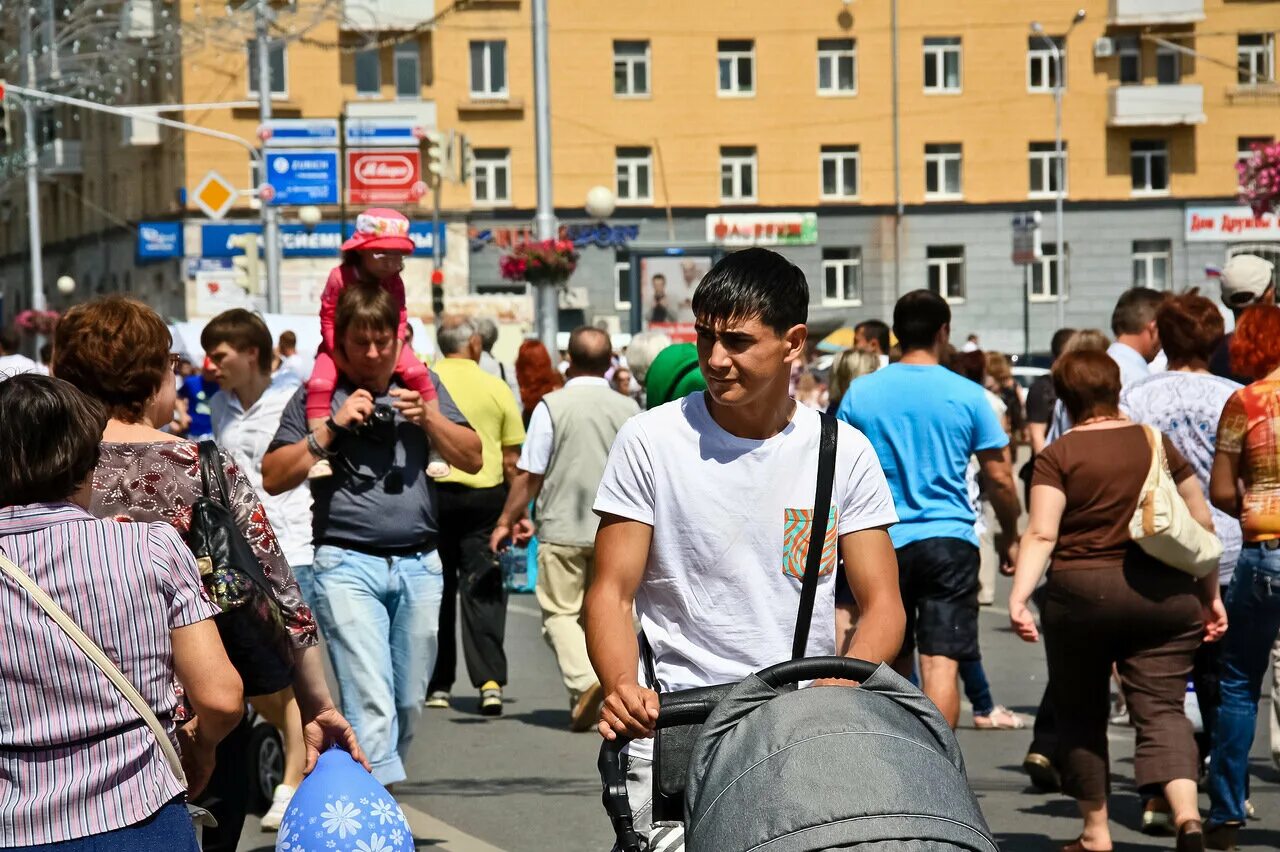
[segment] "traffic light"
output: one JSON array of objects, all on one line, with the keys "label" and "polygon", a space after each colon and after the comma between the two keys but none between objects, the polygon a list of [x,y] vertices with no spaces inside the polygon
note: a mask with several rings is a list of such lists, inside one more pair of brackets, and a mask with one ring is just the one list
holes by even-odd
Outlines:
[{"label": "traffic light", "polygon": [[261,292],[260,282],[258,233],[249,232],[228,237],[227,246],[242,250],[243,254],[235,256],[232,259],[236,274],[236,283],[248,293],[257,294]]},{"label": "traffic light", "polygon": [[447,175],[449,164],[448,139],[443,131],[434,129],[426,132],[425,137],[427,141],[427,170],[432,176],[431,184],[439,185]]},{"label": "traffic light", "polygon": [[471,178],[474,172],[474,159],[473,150],[467,136],[464,134],[459,136],[459,180],[462,184],[466,184]]}]

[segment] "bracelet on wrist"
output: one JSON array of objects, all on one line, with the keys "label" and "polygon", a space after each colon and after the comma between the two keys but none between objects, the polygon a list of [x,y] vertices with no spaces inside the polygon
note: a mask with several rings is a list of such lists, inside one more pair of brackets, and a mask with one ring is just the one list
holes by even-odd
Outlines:
[{"label": "bracelet on wrist", "polygon": [[331,417],[324,423],[325,428],[328,429],[333,436],[338,437],[349,433],[352,431],[350,428],[341,426]]},{"label": "bracelet on wrist", "polygon": [[308,432],[306,438],[307,447],[309,452],[318,459],[332,458],[337,453],[320,445],[314,432]]}]

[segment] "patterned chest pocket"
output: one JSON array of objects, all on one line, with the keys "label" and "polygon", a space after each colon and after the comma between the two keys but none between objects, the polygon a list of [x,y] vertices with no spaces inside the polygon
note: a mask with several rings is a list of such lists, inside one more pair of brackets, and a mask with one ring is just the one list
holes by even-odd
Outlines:
[{"label": "patterned chest pocket", "polygon": [[[784,544],[782,569],[784,574],[797,580],[803,579],[813,524],[813,511],[809,509],[793,509],[789,508],[784,510]],[[837,550],[838,532],[836,526],[835,506],[831,506],[829,512],[825,538],[823,544],[820,576],[830,575],[835,569],[837,561]]]}]

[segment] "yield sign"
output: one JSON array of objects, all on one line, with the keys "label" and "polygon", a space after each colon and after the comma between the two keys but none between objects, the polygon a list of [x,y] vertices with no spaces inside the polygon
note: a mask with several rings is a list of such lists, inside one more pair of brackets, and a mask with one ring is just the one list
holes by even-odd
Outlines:
[{"label": "yield sign", "polygon": [[197,206],[209,217],[213,219],[222,219],[237,199],[238,194],[235,188],[224,178],[214,170],[210,170],[201,181],[194,192],[193,199]]}]

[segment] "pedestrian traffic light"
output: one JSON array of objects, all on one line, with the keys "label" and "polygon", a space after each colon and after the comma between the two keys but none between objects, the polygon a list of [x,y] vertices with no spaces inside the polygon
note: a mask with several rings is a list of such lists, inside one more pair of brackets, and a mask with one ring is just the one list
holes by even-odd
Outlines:
[{"label": "pedestrian traffic light", "polygon": [[426,132],[425,137],[428,143],[427,152],[428,165],[427,170],[433,177],[432,182],[437,184],[446,177],[448,166],[448,158],[447,138],[443,131],[435,129]]},{"label": "pedestrian traffic light", "polygon": [[260,284],[258,235],[252,232],[234,235],[228,238],[227,243],[228,247],[242,250],[243,254],[235,256],[232,259],[236,274],[236,283],[248,293],[255,294],[261,291]]}]

